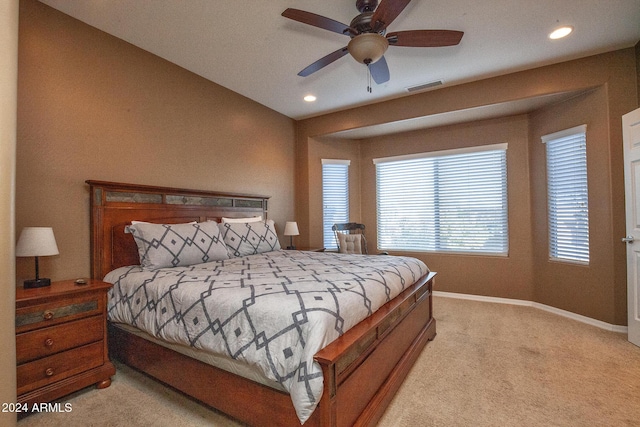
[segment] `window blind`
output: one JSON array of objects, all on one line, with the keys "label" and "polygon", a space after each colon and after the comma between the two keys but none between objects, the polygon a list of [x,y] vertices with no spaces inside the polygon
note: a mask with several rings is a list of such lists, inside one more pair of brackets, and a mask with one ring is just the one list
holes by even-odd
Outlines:
[{"label": "window blind", "polygon": [[344,223],[349,221],[349,190],[348,169],[350,161],[346,160],[326,159],[322,159],[322,184],[323,206],[323,237],[324,247],[328,249],[337,249],[337,244],[331,227],[336,223]]},{"label": "window blind", "polygon": [[585,263],[589,263],[589,224],[586,144],[586,127],[584,125],[542,137],[542,141],[546,144],[548,208],[549,236],[549,255],[551,259],[571,261]]},{"label": "window blind", "polygon": [[508,250],[506,143],[488,146],[388,158],[375,160],[377,189],[378,248],[382,250],[439,251],[444,252],[497,254],[506,255]]}]

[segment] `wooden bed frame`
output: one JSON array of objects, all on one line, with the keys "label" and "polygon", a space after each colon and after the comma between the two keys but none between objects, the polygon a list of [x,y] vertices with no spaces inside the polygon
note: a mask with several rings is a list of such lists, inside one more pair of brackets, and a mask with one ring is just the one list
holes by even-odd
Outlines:
[{"label": "wooden bed frame", "polygon": [[[315,360],[322,366],[324,381],[323,395],[318,406],[304,426],[334,426],[373,425],[380,418],[423,348],[436,335],[435,320],[432,315],[432,292],[435,273],[428,273],[398,296],[315,355]],[[268,214],[268,197],[93,181],[88,181],[91,195],[91,254],[92,278],[101,279],[110,271],[121,266],[139,264],[137,249],[131,235],[124,233],[124,227],[134,220],[164,223],[178,223],[192,221],[218,220],[222,217],[244,217]],[[113,357],[249,425],[290,426],[300,425],[289,395],[198,361],[129,333],[114,325],[110,325],[109,348]]]}]

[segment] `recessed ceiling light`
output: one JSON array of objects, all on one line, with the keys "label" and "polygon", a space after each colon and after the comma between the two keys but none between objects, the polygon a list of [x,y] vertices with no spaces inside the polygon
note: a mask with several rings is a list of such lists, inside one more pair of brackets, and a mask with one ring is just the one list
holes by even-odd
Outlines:
[{"label": "recessed ceiling light", "polygon": [[303,99],[307,102],[312,102],[316,101],[316,96],[312,95],[306,95]]},{"label": "recessed ceiling light", "polygon": [[567,36],[573,31],[573,27],[569,26],[564,26],[556,29],[552,32],[549,34],[549,38],[555,40],[555,39],[559,39]]}]

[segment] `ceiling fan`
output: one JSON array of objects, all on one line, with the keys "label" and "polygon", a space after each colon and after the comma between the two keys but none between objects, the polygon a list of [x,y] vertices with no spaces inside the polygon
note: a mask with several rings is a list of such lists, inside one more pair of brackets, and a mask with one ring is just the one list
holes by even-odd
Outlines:
[{"label": "ceiling fan", "polygon": [[390,77],[389,70],[384,54],[389,46],[420,47],[438,47],[458,45],[464,33],[460,31],[444,30],[414,30],[386,33],[387,28],[405,8],[411,0],[381,0],[379,7],[378,0],[356,0],[356,7],[360,13],[347,25],[326,17],[297,9],[289,8],[282,13],[284,17],[333,32],[349,36],[351,40],[348,45],[327,55],[303,69],[297,75],[305,77],[317,71],[339,59],[349,52],[355,60],[368,66],[372,78],[378,85],[388,81]]}]

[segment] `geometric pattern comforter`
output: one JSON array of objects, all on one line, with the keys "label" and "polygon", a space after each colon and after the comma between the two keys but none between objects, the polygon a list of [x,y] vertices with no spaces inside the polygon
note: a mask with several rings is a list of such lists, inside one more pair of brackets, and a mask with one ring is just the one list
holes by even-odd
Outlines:
[{"label": "geometric pattern comforter", "polygon": [[428,272],[426,265],[415,258],[378,255],[358,255],[280,250],[190,266],[152,269],[135,266],[118,268],[107,275],[104,280],[114,284],[109,296],[108,315],[110,320],[130,324],[160,339],[223,355],[256,366],[268,378],[281,384],[290,394],[299,419],[303,423],[313,412],[322,394],[323,380],[320,366],[313,361],[314,354],[347,331]]}]

